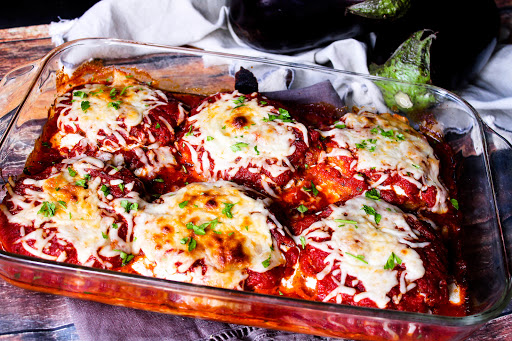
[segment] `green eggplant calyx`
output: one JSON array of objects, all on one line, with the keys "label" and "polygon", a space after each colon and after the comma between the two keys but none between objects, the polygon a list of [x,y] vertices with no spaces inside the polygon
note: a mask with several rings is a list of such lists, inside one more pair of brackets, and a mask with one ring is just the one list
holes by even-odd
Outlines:
[{"label": "green eggplant calyx", "polygon": [[[414,33],[403,43],[383,65],[370,64],[369,68],[370,74],[377,76],[395,79],[408,83],[427,84],[431,83],[430,76],[430,48],[435,36],[433,32],[429,30],[422,30]],[[414,107],[416,109],[423,109],[431,105],[435,100],[434,96],[424,87],[407,84],[379,81],[375,83],[381,88],[387,105],[391,108],[399,108],[403,110],[408,110]]]},{"label": "green eggplant calyx", "polygon": [[409,9],[411,4],[411,0],[367,0],[360,3],[348,7],[348,11],[353,14],[372,19],[391,19],[391,20],[400,18],[406,14]]}]

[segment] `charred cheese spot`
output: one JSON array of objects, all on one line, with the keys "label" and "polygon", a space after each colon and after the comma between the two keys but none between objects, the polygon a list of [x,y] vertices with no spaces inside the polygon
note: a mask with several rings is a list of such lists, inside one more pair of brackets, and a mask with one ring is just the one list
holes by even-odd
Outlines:
[{"label": "charred cheese spot", "polygon": [[[247,195],[247,189],[228,182],[221,181],[214,183],[193,183],[176,192],[163,195],[158,203],[148,204],[136,215],[134,233],[135,237],[134,248],[143,252],[146,259],[134,266],[135,270],[142,273],[148,269],[142,264],[154,264],[153,275],[158,277],[228,288],[240,289],[247,276],[247,269],[258,272],[264,272],[285,263],[285,259],[275,244],[270,231],[276,227],[273,216],[266,207],[268,203],[261,199],[254,199]],[[203,273],[197,269],[198,260],[202,262],[207,271]],[[165,229],[172,226],[172,232]],[[263,265],[270,258],[268,266]]]}]

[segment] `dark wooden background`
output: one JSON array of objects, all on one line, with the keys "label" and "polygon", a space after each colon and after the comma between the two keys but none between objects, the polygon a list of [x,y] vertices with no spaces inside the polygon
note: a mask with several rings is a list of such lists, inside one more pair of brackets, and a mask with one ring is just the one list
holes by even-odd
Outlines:
[{"label": "dark wooden background", "polygon": [[[0,279],[0,339],[39,340],[43,339],[54,340],[79,340],[69,312],[65,297],[30,292],[10,285]],[[49,25],[37,25],[2,29],[0,29],[0,79],[10,70],[41,58],[53,48],[49,34]],[[501,316],[491,321],[473,334],[468,340],[475,341],[481,341],[512,340],[512,308],[510,304],[508,309],[503,312]],[[501,12],[502,24],[500,43],[512,44],[512,0],[495,0]]]}]

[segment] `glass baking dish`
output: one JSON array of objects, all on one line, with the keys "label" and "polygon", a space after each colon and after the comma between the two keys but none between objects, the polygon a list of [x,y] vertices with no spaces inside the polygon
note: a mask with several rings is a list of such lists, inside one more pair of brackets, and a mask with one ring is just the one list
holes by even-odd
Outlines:
[{"label": "glass baking dish", "polygon": [[[510,144],[484,124],[474,109],[459,97],[442,89],[430,86],[410,85],[426,92],[435,99],[435,106],[428,111],[433,114],[439,128],[454,150],[461,168],[458,177],[459,203],[463,216],[463,247],[468,266],[468,291],[472,313],[464,317],[452,317],[331,304],[208,287],[47,261],[0,251],[0,276],[13,285],[33,290],[159,312],[325,336],[375,340],[443,340],[462,339],[499,314],[506,306],[511,296],[511,280],[508,257],[512,254],[508,249],[512,242],[512,208],[510,178],[512,149]],[[158,82],[158,87],[175,92],[209,94],[234,88],[234,73],[242,66],[251,70],[257,76],[261,92],[303,88],[324,81],[330,81],[346,106],[374,106],[380,111],[387,110],[382,100],[384,92],[377,85],[406,86],[404,83],[317,66],[304,65],[194,50],[100,38],[73,41],[56,48],[41,60],[14,70],[7,74],[0,84],[0,128],[5,130],[0,145],[0,165],[3,176],[20,174],[47,117],[47,111],[56,96],[56,74],[61,70],[69,74],[84,62],[93,59],[102,59],[104,64],[134,70],[142,70]],[[408,110],[411,123],[416,128],[424,117]]]}]

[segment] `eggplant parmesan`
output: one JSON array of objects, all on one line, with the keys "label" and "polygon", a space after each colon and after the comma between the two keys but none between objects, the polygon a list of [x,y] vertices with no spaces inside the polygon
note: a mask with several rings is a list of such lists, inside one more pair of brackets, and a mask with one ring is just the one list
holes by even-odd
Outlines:
[{"label": "eggplant parmesan", "polygon": [[399,115],[347,108],[307,107],[276,101],[259,93],[221,92],[207,97],[168,93],[138,80],[127,73],[113,69],[109,76],[69,85],[56,99],[49,111],[48,121],[27,162],[26,173],[6,183],[7,194],[1,206],[0,242],[6,251],[51,260],[203,285],[341,304],[449,315],[464,315],[466,311],[465,281],[460,252],[457,204],[450,165],[443,164],[444,142],[438,141],[435,150],[426,136],[411,127],[406,118]]}]

